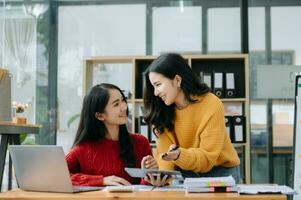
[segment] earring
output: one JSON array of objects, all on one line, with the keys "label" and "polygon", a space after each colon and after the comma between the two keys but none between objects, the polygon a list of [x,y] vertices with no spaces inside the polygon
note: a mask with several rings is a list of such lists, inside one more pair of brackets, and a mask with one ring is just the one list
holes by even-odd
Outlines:
[{"label": "earring", "polygon": [[95,115],[96,119],[100,120],[98,121],[103,121],[103,120],[99,113],[96,113]]}]

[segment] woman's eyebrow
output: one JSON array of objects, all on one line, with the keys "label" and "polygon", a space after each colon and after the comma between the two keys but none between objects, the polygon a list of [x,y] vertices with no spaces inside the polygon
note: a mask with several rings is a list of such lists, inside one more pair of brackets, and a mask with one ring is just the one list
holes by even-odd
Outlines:
[{"label": "woman's eyebrow", "polygon": [[160,81],[156,81],[152,84],[154,85],[160,83]]},{"label": "woman's eyebrow", "polygon": [[112,104],[119,102],[123,97],[122,96],[118,98],[113,101],[112,101],[111,105]]},{"label": "woman's eyebrow", "polygon": [[113,101],[112,104],[119,102],[120,99],[117,99]]}]

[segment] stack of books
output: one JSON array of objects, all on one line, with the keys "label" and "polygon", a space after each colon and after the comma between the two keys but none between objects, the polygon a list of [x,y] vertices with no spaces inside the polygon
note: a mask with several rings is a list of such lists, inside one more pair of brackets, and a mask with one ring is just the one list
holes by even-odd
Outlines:
[{"label": "stack of books", "polygon": [[184,181],[184,188],[187,190],[185,191],[191,193],[210,192],[237,192],[237,186],[236,186],[234,178],[232,176],[228,176],[226,177],[211,177],[191,178],[186,178]]}]

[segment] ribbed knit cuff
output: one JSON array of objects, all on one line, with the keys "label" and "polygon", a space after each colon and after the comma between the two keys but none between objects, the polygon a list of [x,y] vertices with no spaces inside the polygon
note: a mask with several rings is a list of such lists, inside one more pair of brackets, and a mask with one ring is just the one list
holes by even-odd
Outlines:
[{"label": "ribbed knit cuff", "polygon": [[98,186],[105,186],[103,184],[104,176],[100,175],[98,181],[99,179],[98,183],[95,183],[98,185],[100,181],[100,185]]},{"label": "ribbed knit cuff", "polygon": [[179,148],[180,152],[180,154],[177,160],[173,161],[175,165],[176,165],[182,169],[186,170],[185,169],[187,168],[187,164],[190,162],[191,162],[190,154],[189,154],[188,150],[183,148]]}]

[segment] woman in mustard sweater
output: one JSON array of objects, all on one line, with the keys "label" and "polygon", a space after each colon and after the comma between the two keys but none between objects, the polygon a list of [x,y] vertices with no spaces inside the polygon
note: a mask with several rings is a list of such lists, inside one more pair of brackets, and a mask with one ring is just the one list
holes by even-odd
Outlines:
[{"label": "woman in mustard sweater", "polygon": [[239,180],[239,169],[240,161],[236,152],[226,132],[224,117],[224,108],[222,102],[215,95],[211,93],[209,87],[201,82],[197,76],[191,69],[183,57],[177,54],[165,54],[160,56],[152,62],[145,72],[146,86],[144,93],[144,103],[146,112],[145,121],[153,127],[153,131],[157,136],[156,144],[157,142],[158,160],[159,168],[169,170],[177,169],[181,171],[184,177],[206,177],[225,176],[232,175],[238,184]]}]

